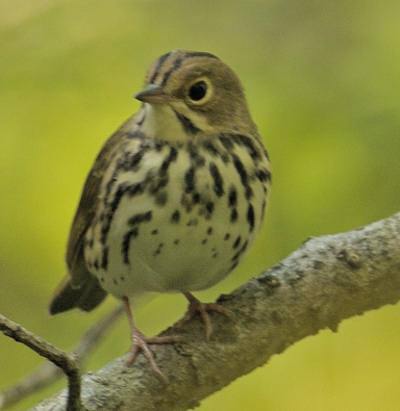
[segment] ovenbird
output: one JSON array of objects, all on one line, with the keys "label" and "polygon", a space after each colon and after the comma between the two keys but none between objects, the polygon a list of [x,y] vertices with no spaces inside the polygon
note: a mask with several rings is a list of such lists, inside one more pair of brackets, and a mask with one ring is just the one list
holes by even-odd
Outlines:
[{"label": "ovenbird", "polygon": [[160,57],[149,70],[144,89],[134,96],[143,103],[138,113],[127,120],[107,141],[97,157],[86,181],[70,233],[66,256],[68,275],[58,288],[50,306],[50,312],[54,314],[76,307],[88,311],[99,305],[108,293],[124,301],[131,327],[132,347],[130,361],[132,363],[141,349],[154,370],[161,375],[148,344],[174,342],[174,337],[146,338],[135,326],[128,299],[146,292],[182,292],[190,302],[187,318],[199,312],[205,324],[207,339],[211,334],[212,329],[208,311],[214,310],[226,315],[225,309],[216,304],[202,304],[191,292],[208,288],[222,279],[236,267],[251,243],[263,220],[271,177],[269,159],[256,127],[250,115],[241,83],[233,71],[216,56],[206,52],[175,50]]}]

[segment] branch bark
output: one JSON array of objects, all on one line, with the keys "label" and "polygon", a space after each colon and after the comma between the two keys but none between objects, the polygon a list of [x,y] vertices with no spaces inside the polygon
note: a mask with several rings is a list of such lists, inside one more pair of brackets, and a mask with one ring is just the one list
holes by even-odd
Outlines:
[{"label": "branch bark", "polygon": [[0,314],[0,331],[4,333],[7,336],[23,344],[50,361],[58,367],[63,370],[68,379],[68,397],[66,403],[66,407],[67,411],[80,411],[81,409],[80,393],[81,393],[80,371],[74,356],[67,353],[57,348],[40,337],[35,335],[18,324]]},{"label": "branch bark", "polygon": [[[400,298],[400,213],[352,232],[310,239],[296,251],[280,263],[230,294],[221,296],[218,301],[235,315],[231,321],[213,314],[215,333],[209,342],[205,341],[202,328],[196,318],[178,330],[172,327],[161,334],[181,334],[185,340],[172,346],[159,346],[156,350],[158,364],[169,380],[169,385],[163,385],[151,371],[146,361],[141,356],[132,368],[126,366],[124,357],[114,360],[98,372],[84,376],[82,388],[82,399],[85,410],[184,410],[195,406],[204,398],[266,362],[272,355],[280,353],[297,341],[327,327],[336,332],[339,322],[344,319],[384,305],[396,303]],[[35,407],[35,411],[64,410],[68,392],[63,392]]]},{"label": "branch bark", "polygon": [[[52,383],[62,377],[62,369],[57,366],[52,362],[44,362],[37,370],[26,376],[15,385],[1,392],[0,393],[0,410],[4,409],[19,402],[28,396],[44,388]],[[84,361],[95,348],[103,337],[115,323],[124,311],[121,305],[105,316],[98,322],[92,326],[85,332],[77,346],[70,354],[75,358],[78,365],[81,365]],[[2,328],[1,323],[2,321],[0,317],[0,331]],[[14,323],[14,328],[20,326]]]}]

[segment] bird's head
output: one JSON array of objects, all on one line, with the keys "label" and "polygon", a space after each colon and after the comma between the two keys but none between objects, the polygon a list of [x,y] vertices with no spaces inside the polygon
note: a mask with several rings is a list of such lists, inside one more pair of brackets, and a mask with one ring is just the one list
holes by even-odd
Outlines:
[{"label": "bird's head", "polygon": [[210,53],[176,50],[162,56],[153,64],[148,73],[144,89],[134,96],[144,103],[146,119],[143,126],[155,137],[176,140],[186,140],[190,137],[214,134],[225,132],[253,133],[255,127],[248,110],[244,93],[240,81],[234,72],[218,58]]}]

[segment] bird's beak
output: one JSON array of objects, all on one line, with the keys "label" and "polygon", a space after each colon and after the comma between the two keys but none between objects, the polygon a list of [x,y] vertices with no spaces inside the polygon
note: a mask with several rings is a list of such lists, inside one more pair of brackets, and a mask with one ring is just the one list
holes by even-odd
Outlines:
[{"label": "bird's beak", "polygon": [[161,86],[153,84],[148,84],[143,90],[133,96],[138,100],[147,103],[153,104],[157,104],[166,103],[172,99],[168,94],[166,94]]}]

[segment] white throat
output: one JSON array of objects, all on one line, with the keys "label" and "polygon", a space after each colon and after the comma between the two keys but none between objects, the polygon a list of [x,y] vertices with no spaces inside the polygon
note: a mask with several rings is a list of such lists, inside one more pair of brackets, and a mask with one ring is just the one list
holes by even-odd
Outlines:
[{"label": "white throat", "polygon": [[144,105],[145,117],[141,129],[148,137],[157,138],[173,141],[187,141],[188,137],[183,128],[174,111],[167,105],[161,104],[153,105],[146,103]]},{"label": "white throat", "polygon": [[[173,102],[174,108],[166,104],[153,104],[145,103],[143,111],[144,116],[144,120],[140,127],[144,134],[152,138],[157,138],[172,141],[177,141],[186,142],[192,136],[188,135],[194,132],[189,128],[194,128],[202,134],[212,134],[216,132],[215,127],[212,127],[204,116],[191,110],[182,102]],[[178,119],[177,112],[182,116],[186,120]]]}]

